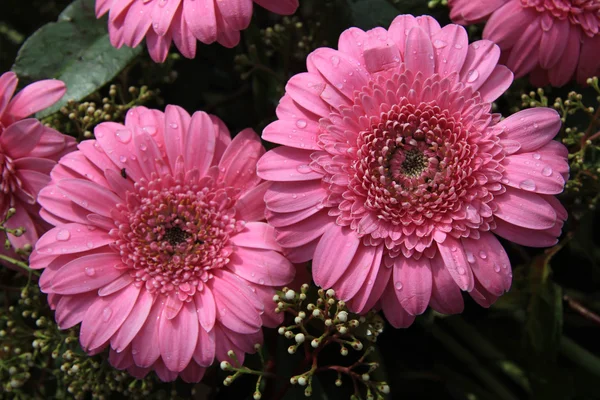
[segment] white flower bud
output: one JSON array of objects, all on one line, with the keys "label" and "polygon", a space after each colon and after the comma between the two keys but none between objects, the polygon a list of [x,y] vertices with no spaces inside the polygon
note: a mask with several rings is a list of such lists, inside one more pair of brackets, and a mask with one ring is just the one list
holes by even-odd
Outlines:
[{"label": "white flower bud", "polygon": [[303,376],[302,376],[298,378],[298,384],[301,386],[305,386],[307,383],[306,378]]},{"label": "white flower bud", "polygon": [[303,343],[305,340],[305,335],[302,333],[298,333],[295,337],[295,341],[299,344]]},{"label": "white flower bud", "polygon": [[326,296],[331,298],[335,296],[335,291],[332,289],[328,289],[326,292]]},{"label": "white flower bud", "polygon": [[370,378],[369,374],[366,374],[366,373],[362,375],[363,382],[364,381],[369,381],[370,379]]},{"label": "white flower bud", "polygon": [[348,317],[348,313],[345,311],[340,311],[337,316],[338,320],[342,322],[346,322]]},{"label": "white flower bud", "polygon": [[231,364],[230,363],[226,361],[222,361],[220,364],[220,368],[224,371],[226,371],[230,369],[231,368]]},{"label": "white flower bud", "polygon": [[288,300],[293,300],[295,297],[295,291],[293,290],[288,290],[285,294],[285,298]]}]

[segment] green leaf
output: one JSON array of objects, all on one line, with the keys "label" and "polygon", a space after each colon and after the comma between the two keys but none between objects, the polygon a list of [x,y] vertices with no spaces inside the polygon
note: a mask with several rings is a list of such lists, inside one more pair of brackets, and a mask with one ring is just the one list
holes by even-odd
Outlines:
[{"label": "green leaf", "polygon": [[113,79],[121,71],[141,52],[141,45],[134,49],[124,47],[118,50],[110,44],[106,18],[96,19],[94,12],[94,0],[76,0],[60,14],[58,21],[44,25],[29,38],[20,49],[12,69],[25,82],[54,78],[61,80],[67,85],[67,94],[55,105],[39,113],[36,117],[41,118],[57,111],[71,99],[78,101],[91,94]]}]

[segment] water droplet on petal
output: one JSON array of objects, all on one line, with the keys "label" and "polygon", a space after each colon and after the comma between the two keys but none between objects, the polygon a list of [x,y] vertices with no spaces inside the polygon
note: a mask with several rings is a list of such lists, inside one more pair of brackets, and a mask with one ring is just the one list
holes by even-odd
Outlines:
[{"label": "water droplet on petal", "polygon": [[105,307],[103,311],[103,318],[104,322],[107,322],[110,318],[112,314],[112,309],[108,307]]},{"label": "water droplet on petal", "polygon": [[524,190],[529,191],[533,191],[536,189],[536,185],[534,181],[530,179],[527,179],[520,182],[519,187]]},{"label": "water droplet on petal", "polygon": [[56,236],[56,240],[61,241],[65,241],[69,239],[71,235],[69,231],[65,229],[60,229]]},{"label": "water droplet on petal", "polygon": [[494,264],[494,271],[498,273],[499,271],[500,273],[500,266],[498,264]]},{"label": "water droplet on petal", "polygon": [[312,172],[312,168],[309,165],[305,164],[297,167],[298,172],[305,174],[310,173]]},{"label": "water droplet on petal", "polygon": [[147,146],[145,144],[141,144],[140,146],[140,150],[142,151],[146,151],[147,150]]},{"label": "water droplet on petal", "polygon": [[469,71],[467,75],[467,82],[471,83],[475,81],[479,78],[479,74],[477,70],[471,70],[473,71]]},{"label": "water droplet on petal", "polygon": [[298,121],[297,119],[296,126],[301,129],[302,129],[306,128],[307,124],[307,121],[303,119],[299,119]]},{"label": "water droplet on petal", "polygon": [[457,49],[462,49],[463,47],[463,46],[457,43],[458,44],[456,44],[453,46]]},{"label": "water droplet on petal", "polygon": [[553,169],[549,166],[547,166],[543,168],[541,172],[542,175],[548,177],[552,175],[553,171]]},{"label": "water droplet on petal", "polygon": [[534,153],[532,156],[533,158],[537,160],[541,159],[541,155],[538,153]]},{"label": "water droplet on petal", "polygon": [[467,250],[468,251],[465,251],[468,263],[474,263],[475,261],[475,260],[474,256],[472,252]]},{"label": "water droplet on petal", "polygon": [[120,162],[122,163],[126,163],[127,159],[127,157],[123,155],[122,154],[119,158]]},{"label": "water droplet on petal", "polygon": [[93,242],[87,242],[87,246],[90,250],[93,246]]},{"label": "water droplet on petal", "polygon": [[85,269],[85,273],[86,275],[91,277],[95,275],[96,271],[95,271],[94,267],[86,267]]},{"label": "water droplet on petal", "polygon": [[483,250],[482,249],[479,253],[479,255],[482,259],[486,259],[487,257],[487,253]]},{"label": "water droplet on petal", "polygon": [[169,125],[172,129],[176,129],[178,128],[178,124],[174,123],[170,123]]},{"label": "water droplet on petal", "polygon": [[395,285],[396,290],[402,290],[403,286],[403,285],[400,281],[396,281],[394,287]]},{"label": "water droplet on petal", "polygon": [[128,129],[120,129],[115,132],[116,139],[123,143],[127,143],[131,141],[131,136],[132,138],[131,131]]},{"label": "water droplet on petal", "polygon": [[142,128],[143,131],[151,135],[155,135],[157,132],[157,128],[154,126],[149,125]]},{"label": "water droplet on petal", "polygon": [[463,267],[459,267],[458,269],[458,273],[461,275],[463,275],[467,272],[466,271]]},{"label": "water droplet on petal", "polygon": [[332,56],[331,58],[332,64],[334,67],[338,67],[340,63],[340,61],[339,57],[335,56]]},{"label": "water droplet on petal", "polygon": [[433,45],[434,47],[439,49],[447,46],[447,42],[444,41],[439,39],[435,39],[437,40],[434,40]]}]

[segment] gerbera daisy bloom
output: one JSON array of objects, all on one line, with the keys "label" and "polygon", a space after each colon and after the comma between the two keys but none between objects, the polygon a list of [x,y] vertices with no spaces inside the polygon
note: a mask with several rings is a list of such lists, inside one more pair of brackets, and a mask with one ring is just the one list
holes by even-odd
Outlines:
[{"label": "gerbera daisy bloom", "polygon": [[487,20],[482,37],[497,43],[503,51],[502,61],[513,71],[516,77],[522,77],[529,73],[532,83],[537,86],[543,86],[549,83],[555,86],[562,86],[575,77],[579,83],[585,83],[587,78],[600,74],[600,59],[597,55],[600,51],[600,3],[596,0],[486,0],[482,1],[460,0],[449,0],[452,21],[465,25],[481,22]]},{"label": "gerbera daisy bloom", "polygon": [[[0,218],[5,221],[9,209],[13,208],[16,213],[3,225],[10,229],[24,228],[24,233],[18,237],[8,233],[8,238],[14,248],[21,249],[34,245],[40,235],[50,227],[39,216],[39,206],[36,201],[38,193],[50,180],[49,173],[60,157],[75,149],[75,139],[44,126],[36,119],[27,117],[52,105],[64,95],[66,88],[63,82],[56,80],[43,80],[27,86],[13,97],[18,81],[17,76],[11,72],[6,72],[0,76],[0,211]],[[14,251],[5,249],[2,244],[0,252],[15,257]]]},{"label": "gerbera daisy bloom", "polygon": [[352,27],[340,36],[339,49],[319,48],[307,57],[308,72],[291,77],[277,111],[278,119],[264,130],[263,139],[283,145],[266,153],[258,163],[258,176],[274,182],[266,193],[267,221],[277,229],[277,242],[287,249],[293,263],[313,259],[313,278],[320,287],[331,288],[359,314],[380,306],[394,327],[407,326],[429,305],[441,313],[458,313],[463,307],[461,288],[486,307],[511,286],[511,268],[507,255],[494,234],[527,246],[547,246],[555,244],[567,213],[553,195],[562,192],[568,170],[566,147],[552,140],[561,126],[558,113],[548,108],[528,109],[505,119],[491,112],[491,104],[512,83],[513,75],[505,66],[497,65],[500,49],[487,39],[469,44],[465,29],[457,25],[440,26],[432,17],[403,15],[396,18],[388,31],[380,27],[367,32]]},{"label": "gerbera daisy bloom", "polygon": [[264,194],[268,184],[256,176],[256,162],[265,151],[258,136],[250,129],[242,131],[232,140],[226,127],[218,118],[199,111],[191,116],[179,107],[168,106],[165,113],[140,107],[129,110],[124,125],[111,122],[99,124],[94,131],[96,139],[82,142],[76,151],[62,158],[52,172],[52,181],[39,195],[43,218],[55,227],[39,240],[30,260],[31,268],[44,269],[39,282],[43,292],[48,293],[59,327],[64,330],[81,322],[80,343],[87,352],[95,353],[110,345],[110,362],[139,378],[153,369],[163,381],[173,380],[178,376],[189,382],[198,382],[214,358],[225,361],[229,350],[235,351],[240,362],[262,339],[262,325],[275,326],[280,320],[270,305],[276,288],[286,284],[294,278],[294,267],[280,254],[273,228],[264,223]]},{"label": "gerbera daisy bloom", "polygon": [[216,41],[225,47],[234,47],[240,42],[240,32],[249,26],[252,16],[254,3],[278,14],[285,15],[293,14],[299,6],[299,0],[96,0],[96,16],[100,17],[105,14],[109,14],[109,32],[112,45],[119,48],[123,45],[135,48],[145,38],[152,59],[157,62],[165,62],[172,40],[183,55],[188,58],[195,58],[197,41],[208,44]]}]

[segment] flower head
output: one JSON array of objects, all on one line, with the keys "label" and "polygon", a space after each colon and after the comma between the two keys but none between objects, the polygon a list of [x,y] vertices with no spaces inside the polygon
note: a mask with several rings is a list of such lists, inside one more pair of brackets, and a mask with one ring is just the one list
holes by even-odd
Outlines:
[{"label": "flower head", "polygon": [[294,13],[299,5],[298,0],[96,0],[96,15],[99,17],[107,13],[109,14],[109,31],[111,43],[118,48],[124,45],[135,48],[145,38],[152,59],[157,62],[165,62],[172,40],[183,55],[188,58],[195,58],[197,41],[208,44],[216,41],[227,47],[235,47],[240,42],[240,31],[248,27],[252,18],[253,4],[255,3],[275,13],[286,15]]},{"label": "flower head", "polygon": [[95,129],[96,140],[82,141],[78,150],[62,158],[52,172],[52,182],[39,194],[43,217],[55,227],[40,239],[31,258],[31,268],[45,268],[40,280],[41,289],[48,294],[60,328],[65,329],[81,322],[80,342],[92,354],[110,345],[110,360],[113,365],[139,377],[154,369],[162,380],[173,380],[179,375],[187,381],[199,381],[213,359],[226,360],[228,350],[235,351],[239,360],[262,341],[261,326],[277,324],[279,320],[270,307],[275,286],[286,285],[294,276],[294,268],[280,253],[280,248],[275,242],[273,229],[264,222],[264,193],[268,185],[256,176],[256,161],[265,152],[258,137],[251,129],[243,131],[232,140],[227,129],[219,119],[198,111],[191,117],[180,107],[168,106],[165,113],[140,107],[129,110],[124,125],[110,122],[101,124]]},{"label": "flower head", "polygon": [[449,0],[452,21],[465,25],[488,20],[483,33],[483,38],[493,41],[499,45],[503,52],[503,61],[514,73],[517,78],[530,73],[531,82],[538,87],[550,83],[555,86],[562,86],[575,77],[579,83],[585,83],[587,78],[600,74],[600,59],[596,56],[600,50],[600,3],[596,0],[489,0],[483,1]]},{"label": "flower head", "polygon": [[[0,75],[0,218],[4,221],[7,217],[8,210],[13,208],[15,212],[4,225],[11,230],[24,229],[23,235],[7,234],[13,248],[21,249],[33,245],[48,226],[39,216],[39,206],[36,201],[38,193],[50,180],[49,172],[61,156],[75,149],[75,140],[41,124],[38,120],[27,117],[53,104],[61,98],[66,91],[64,83],[57,80],[46,80],[37,82],[26,87],[13,97],[18,81],[14,73],[8,72]],[[9,250],[10,255],[14,257],[14,252]],[[6,252],[2,244],[1,252]]]},{"label": "flower head", "polygon": [[396,18],[388,31],[380,27],[367,32],[352,27],[341,35],[338,50],[319,48],[308,57],[308,72],[291,78],[276,113],[280,119],[267,127],[262,138],[283,145],[266,153],[258,163],[259,176],[274,182],[266,194],[267,220],[277,229],[277,239],[295,263],[313,258],[313,273],[316,284],[333,289],[356,313],[380,306],[394,326],[406,326],[429,305],[443,313],[461,312],[463,305],[460,289],[467,291],[481,304],[487,307],[511,285],[510,262],[495,234],[529,247],[554,245],[567,214],[553,195],[562,191],[568,171],[565,146],[551,140],[561,127],[557,112],[545,108],[526,110],[503,120],[491,111],[491,104],[512,83],[512,72],[497,63],[501,51],[491,41],[483,40],[469,45],[465,29],[457,25],[440,26],[433,18],[403,15]]}]

